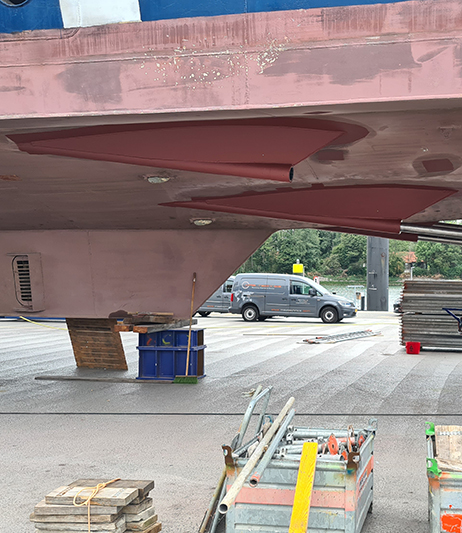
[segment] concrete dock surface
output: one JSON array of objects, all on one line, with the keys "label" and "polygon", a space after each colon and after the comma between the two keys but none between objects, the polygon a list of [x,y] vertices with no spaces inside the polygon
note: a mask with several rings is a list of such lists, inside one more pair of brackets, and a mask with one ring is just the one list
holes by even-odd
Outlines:
[{"label": "concrete dock surface", "polygon": [[[0,319],[0,471],[5,487],[0,525],[1,533],[31,533],[35,530],[28,518],[34,507],[49,491],[80,478],[106,478],[153,479],[157,483],[151,495],[165,533],[196,533],[223,467],[222,444],[229,444],[239,426],[249,400],[243,394],[261,384],[274,386],[268,412],[277,413],[291,395],[295,397],[296,425],[328,428],[365,427],[370,417],[379,418],[375,455],[374,510],[365,523],[364,533],[428,532],[425,430],[424,421],[462,426],[462,352],[428,351],[408,355],[398,341],[398,316],[391,313],[360,312],[357,318],[330,325],[314,319],[277,318],[258,323],[246,323],[237,315],[215,315],[200,319],[196,328],[205,328],[207,376],[196,385],[147,383],[117,383],[112,378],[136,378],[138,371],[137,334],[122,333],[129,371],[76,369],[65,322],[44,322],[39,325],[16,320]],[[382,333],[377,336],[331,344],[306,344],[301,341],[320,335],[334,335],[367,329]],[[60,380],[35,380],[41,376],[55,376]]]}]

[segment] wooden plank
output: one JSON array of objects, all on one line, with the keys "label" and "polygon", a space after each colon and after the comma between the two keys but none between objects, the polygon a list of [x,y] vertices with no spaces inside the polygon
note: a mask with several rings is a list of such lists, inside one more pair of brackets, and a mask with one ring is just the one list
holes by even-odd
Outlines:
[{"label": "wooden plank", "polygon": [[[63,533],[74,532],[88,532],[88,523],[53,523],[46,524],[37,522],[34,524],[37,531],[38,530],[44,532],[48,531],[51,532],[59,532]],[[114,522],[104,524],[91,522],[90,531],[93,532],[99,532],[122,533],[126,530],[125,520],[125,516],[123,515]]]},{"label": "wooden plank", "polygon": [[142,532],[143,533],[158,533],[161,531],[162,527],[161,523],[157,523],[149,527]]},{"label": "wooden plank", "polygon": [[[129,480],[121,479],[112,483],[107,487],[116,488],[130,488],[138,490],[137,497],[145,498],[150,491],[154,489],[154,480]],[[110,479],[94,478],[88,479],[81,479],[77,480],[67,486],[72,488],[77,486],[84,487],[94,487],[101,483],[106,483]]]},{"label": "wooden plank", "polygon": [[[185,319],[186,320],[177,320],[171,323],[166,324],[146,325],[133,325],[133,332],[138,333],[153,333],[166,330],[173,329],[179,329],[183,327],[189,326],[189,320]],[[198,320],[193,318],[192,325],[196,325]]]},{"label": "wooden plank", "polygon": [[114,330],[117,323],[117,319],[66,319],[69,333],[73,348],[75,360],[78,367],[97,368],[124,370],[128,369],[124,351],[119,332]]},{"label": "wooden plank", "polygon": [[313,487],[317,456],[318,442],[305,442],[303,446],[296,486],[289,533],[306,533],[308,525],[312,491]]},{"label": "wooden plank", "polygon": [[446,425],[437,425],[435,429],[436,458],[438,462],[439,467],[446,470],[453,470],[462,471],[462,426]]},{"label": "wooden plank", "polygon": [[133,331],[133,327],[132,325],[116,324],[114,327],[114,331],[119,332],[129,332]]},{"label": "wooden plank", "polygon": [[[138,489],[134,488],[116,488],[108,486],[99,491],[97,495],[92,500],[93,504],[97,505],[114,506],[122,507],[132,502],[138,495]],[[93,491],[85,486],[76,486],[72,487],[68,486],[62,486],[49,493],[45,498],[46,503],[51,504],[61,504],[66,505],[73,504],[74,496],[80,492],[78,497],[76,503],[82,503]]]},{"label": "wooden plank", "polygon": [[123,318],[123,324],[136,324],[159,323],[165,323],[174,321],[173,316],[175,315],[172,313],[139,313],[137,314],[133,314]]},{"label": "wooden plank", "polygon": [[[147,528],[143,530],[134,530],[137,531],[140,533],[159,533],[162,529],[162,525],[160,522],[156,522],[156,523],[149,526],[147,526]],[[135,531],[133,530],[129,530],[127,527],[126,531]]]},{"label": "wooden plank", "polygon": [[41,376],[36,376],[35,379],[37,380],[52,381],[81,381],[98,382],[121,383],[131,383],[138,384],[142,383],[159,384],[163,383],[165,384],[169,384],[173,383],[173,380],[158,380],[142,379],[128,378],[96,377],[67,376],[59,376],[43,375]]},{"label": "wooden plank", "polygon": [[[77,507],[73,505],[63,505],[47,504],[45,500],[43,500],[34,507],[34,513],[36,516],[59,515],[83,515],[87,516],[87,507]],[[118,515],[121,511],[123,507],[121,506],[106,506],[92,505],[91,510],[91,515]]]},{"label": "wooden plank", "polygon": [[[152,498],[146,498],[140,502],[142,503],[136,504],[132,503],[122,508],[122,512],[127,515],[135,515],[140,513],[149,508],[154,509],[153,502]],[[130,516],[126,516],[126,520],[130,520]]]},{"label": "wooden plank", "polygon": [[[29,516],[32,522],[45,523],[81,523],[88,524],[87,507],[78,508],[72,505],[72,507],[76,509],[83,509],[86,514],[73,514],[41,515],[33,513]],[[91,514],[91,523],[105,523],[114,522],[120,517],[121,513],[108,515],[102,515],[93,513],[93,507],[92,505]],[[61,506],[65,508],[69,506]]]},{"label": "wooden plank", "polygon": [[126,522],[126,530],[129,531],[138,531],[143,532],[151,526],[152,526],[159,522],[157,522],[158,516],[154,515],[146,520],[145,520],[137,522]]},{"label": "wooden plank", "polygon": [[155,516],[156,520],[150,522],[149,524],[157,522],[157,516],[155,513],[155,508],[151,507],[135,515],[131,514],[132,515],[126,515],[126,523],[136,523],[145,522]]}]

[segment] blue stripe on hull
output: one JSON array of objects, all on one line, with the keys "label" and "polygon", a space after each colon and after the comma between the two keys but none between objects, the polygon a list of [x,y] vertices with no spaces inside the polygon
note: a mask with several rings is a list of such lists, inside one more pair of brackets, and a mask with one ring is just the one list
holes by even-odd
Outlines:
[{"label": "blue stripe on hull", "polygon": [[0,33],[9,33],[20,32],[28,30],[55,29],[63,28],[63,24],[59,2],[59,0],[29,0],[29,2],[20,6],[10,6],[0,3]]},{"label": "blue stripe on hull", "polygon": [[249,13],[278,11],[327,7],[335,7],[357,5],[386,4],[403,2],[407,0],[384,0],[380,1],[374,0],[262,0],[223,0],[219,1],[201,0],[194,2],[187,0],[173,2],[169,0],[139,0],[142,21],[173,19],[191,17],[212,16]]},{"label": "blue stripe on hull", "polygon": [[[149,21],[206,16],[214,16],[260,12],[265,12],[300,9],[306,9],[355,5],[386,4],[407,1],[405,0],[383,0],[379,2],[375,0],[222,0],[180,0],[172,2],[171,0],[139,0],[142,21]],[[29,30],[52,29],[59,29],[64,27],[60,9],[59,0],[31,0],[20,6],[9,6],[0,0],[0,33],[11,33]]]}]

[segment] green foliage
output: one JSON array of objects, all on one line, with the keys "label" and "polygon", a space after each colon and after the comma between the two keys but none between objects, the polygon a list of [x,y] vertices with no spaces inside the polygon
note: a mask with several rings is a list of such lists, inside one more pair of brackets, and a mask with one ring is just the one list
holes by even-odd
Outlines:
[{"label": "green foliage", "polygon": [[[366,277],[366,263],[367,237],[357,235],[305,229],[281,230],[272,235],[236,272],[259,272],[292,273],[292,265],[298,260],[303,264],[307,273],[333,277],[347,276]],[[410,243],[406,241],[389,240],[389,273],[391,277],[399,277],[404,271],[405,266],[403,256],[407,251],[415,251],[418,261],[424,261],[428,266],[428,270],[414,267],[413,276],[441,276],[454,279],[462,278],[462,248],[457,246],[426,242]]]},{"label": "green foliage", "polygon": [[[392,277],[398,277],[404,272],[405,268],[405,264],[403,258],[398,255],[394,252],[389,251],[389,275]],[[398,242],[396,241],[390,241],[390,246],[392,242]],[[407,251],[405,250],[399,250],[402,251]],[[402,242],[404,241],[399,241]]]},{"label": "green foliage", "polygon": [[428,277],[429,275],[429,273],[427,269],[419,267],[415,267],[413,270],[413,277]]},{"label": "green foliage", "polygon": [[389,242],[389,250],[390,256],[395,253],[400,252],[415,251],[415,244],[416,243],[407,241],[390,239]]},{"label": "green foliage", "polygon": [[339,241],[333,248],[330,255],[325,261],[321,270],[324,275],[341,275],[360,276],[365,275],[365,269],[364,265],[366,261],[366,255],[367,237],[358,235],[348,234],[341,234]]},{"label": "green foliage", "polygon": [[272,235],[252,256],[252,257],[241,266],[238,272],[265,272],[292,273],[292,265],[298,260],[302,263],[307,271],[313,271],[317,269],[320,261],[320,245],[318,232],[306,229],[294,229],[292,230],[282,230]]},{"label": "green foliage", "polygon": [[[451,279],[462,278],[462,248],[458,246],[438,243],[424,242],[418,242],[416,246],[416,255],[419,261],[424,261],[427,265],[426,275],[441,275],[446,278]],[[416,269],[414,269],[414,274],[416,273]]]}]

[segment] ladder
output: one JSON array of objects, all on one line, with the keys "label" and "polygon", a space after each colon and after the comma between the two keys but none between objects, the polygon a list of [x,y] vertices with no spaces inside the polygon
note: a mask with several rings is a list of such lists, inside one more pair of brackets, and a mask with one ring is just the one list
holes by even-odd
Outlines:
[{"label": "ladder", "polygon": [[368,337],[380,335],[381,334],[380,330],[375,332],[368,329],[369,330],[364,330],[341,334],[322,336],[315,337],[314,339],[307,339],[303,340],[303,343],[314,344],[331,343],[335,343],[343,341],[351,340]]}]

